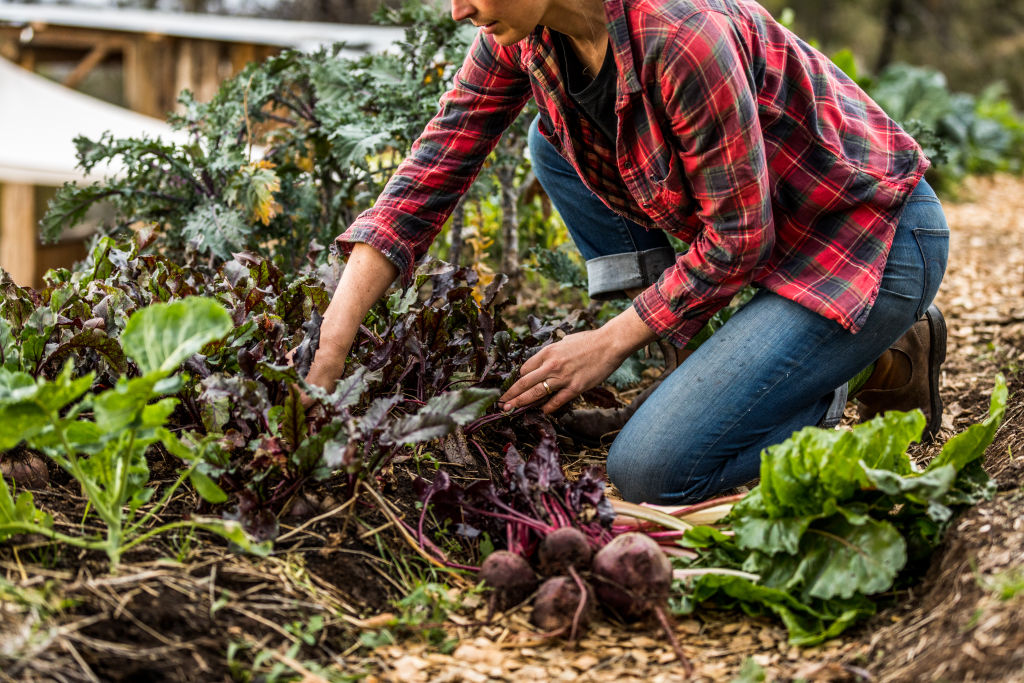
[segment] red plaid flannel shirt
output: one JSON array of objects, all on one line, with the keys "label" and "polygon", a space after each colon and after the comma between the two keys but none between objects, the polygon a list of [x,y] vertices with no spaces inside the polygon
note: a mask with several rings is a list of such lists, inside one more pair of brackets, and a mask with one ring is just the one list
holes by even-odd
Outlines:
[{"label": "red plaid flannel shirt", "polygon": [[777,24],[763,8],[748,0],[604,0],[611,43],[618,72],[618,138],[613,146],[577,109],[565,89],[550,31],[542,27],[514,46],[500,47],[488,36],[479,34],[442,105],[373,208],[362,214],[338,240],[344,249],[359,241],[379,249],[409,280],[415,260],[424,254],[502,133],[532,96],[542,114],[541,131],[571,163],[584,181],[612,210],[652,229],[664,229],[691,245],[673,267],[633,301],[646,325],[681,347],[745,284],[756,283],[857,332],[875,299],[902,206],[929,164],[918,145],[827,58]]}]

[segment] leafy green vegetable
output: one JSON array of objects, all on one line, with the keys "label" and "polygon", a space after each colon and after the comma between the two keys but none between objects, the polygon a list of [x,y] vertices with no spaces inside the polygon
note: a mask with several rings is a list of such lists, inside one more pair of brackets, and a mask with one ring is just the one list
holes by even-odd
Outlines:
[{"label": "leafy green vegetable", "polygon": [[761,576],[757,584],[740,577],[702,576],[679,608],[690,611],[697,603],[712,599],[719,605],[738,605],[750,613],[775,612],[789,628],[791,642],[804,645],[820,642],[839,633],[856,619],[874,611],[869,597],[889,590],[909,565],[914,566],[939,543],[956,510],[989,497],[995,489],[981,467],[982,457],[1004,416],[1007,397],[1006,380],[998,376],[988,418],[951,439],[924,472],[917,469],[906,454],[907,447],[919,438],[926,422],[920,411],[905,413],[891,412],[846,431],[807,428],[762,453],[761,483],[732,509],[730,517],[734,538],[700,526],[687,533],[685,544],[702,552],[692,566],[712,566],[741,569]]},{"label": "leafy green vegetable", "polygon": [[[135,312],[128,321],[121,343],[145,374],[138,378],[121,378],[112,389],[86,395],[95,378],[92,373],[76,378],[70,360],[58,376],[50,381],[0,367],[0,450],[6,450],[23,442],[48,456],[78,481],[92,508],[107,526],[106,539],[67,536],[53,531],[48,517],[36,509],[29,493],[13,499],[5,483],[0,480],[0,540],[14,533],[37,532],[79,547],[102,549],[108,554],[112,568],[116,568],[124,551],[155,533],[182,526],[200,526],[261,553],[265,549],[242,540],[236,523],[178,521],[144,532],[141,525],[159,511],[184,479],[190,478],[204,497],[222,502],[226,497],[215,483],[195,468],[201,463],[177,437],[164,428],[179,401],[161,396],[180,387],[180,381],[166,376],[207,343],[225,335],[232,325],[228,313],[216,302],[194,296],[169,304],[160,304]],[[140,519],[134,513],[150,500],[156,489],[150,488],[146,449],[157,442],[191,463],[165,494],[162,502]],[[92,420],[80,416],[85,408],[91,409]]]},{"label": "leafy green vegetable", "polygon": [[188,358],[199,351],[205,344],[226,335],[232,328],[232,321],[227,311],[213,300],[200,297],[190,297],[173,303],[156,304],[140,311],[131,317],[121,337],[121,344],[127,354],[133,358],[143,373],[158,372],[166,373],[172,371]]}]

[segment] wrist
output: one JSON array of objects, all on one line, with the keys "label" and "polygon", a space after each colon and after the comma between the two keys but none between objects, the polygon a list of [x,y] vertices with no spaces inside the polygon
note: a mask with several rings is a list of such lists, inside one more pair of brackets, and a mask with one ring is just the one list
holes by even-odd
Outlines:
[{"label": "wrist", "polygon": [[635,309],[632,306],[610,320],[600,329],[604,334],[604,342],[609,350],[620,362],[624,360],[637,350],[658,339],[658,335],[641,320]]}]

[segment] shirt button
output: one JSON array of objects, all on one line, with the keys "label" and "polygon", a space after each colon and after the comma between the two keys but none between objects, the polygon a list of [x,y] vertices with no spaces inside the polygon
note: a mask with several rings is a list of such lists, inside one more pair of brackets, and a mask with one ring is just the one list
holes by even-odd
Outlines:
[{"label": "shirt button", "polygon": [[633,166],[632,162],[628,160],[627,160],[623,162],[623,168],[626,169],[631,169]]}]

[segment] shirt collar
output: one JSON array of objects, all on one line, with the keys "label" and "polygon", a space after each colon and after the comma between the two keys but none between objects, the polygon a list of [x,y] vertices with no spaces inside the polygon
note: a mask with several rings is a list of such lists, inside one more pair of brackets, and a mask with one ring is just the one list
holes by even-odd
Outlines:
[{"label": "shirt collar", "polygon": [[630,34],[623,0],[605,0],[604,4],[607,21],[607,26],[620,80],[620,92],[624,95],[632,94],[641,91],[641,85],[635,69],[635,65]]}]

